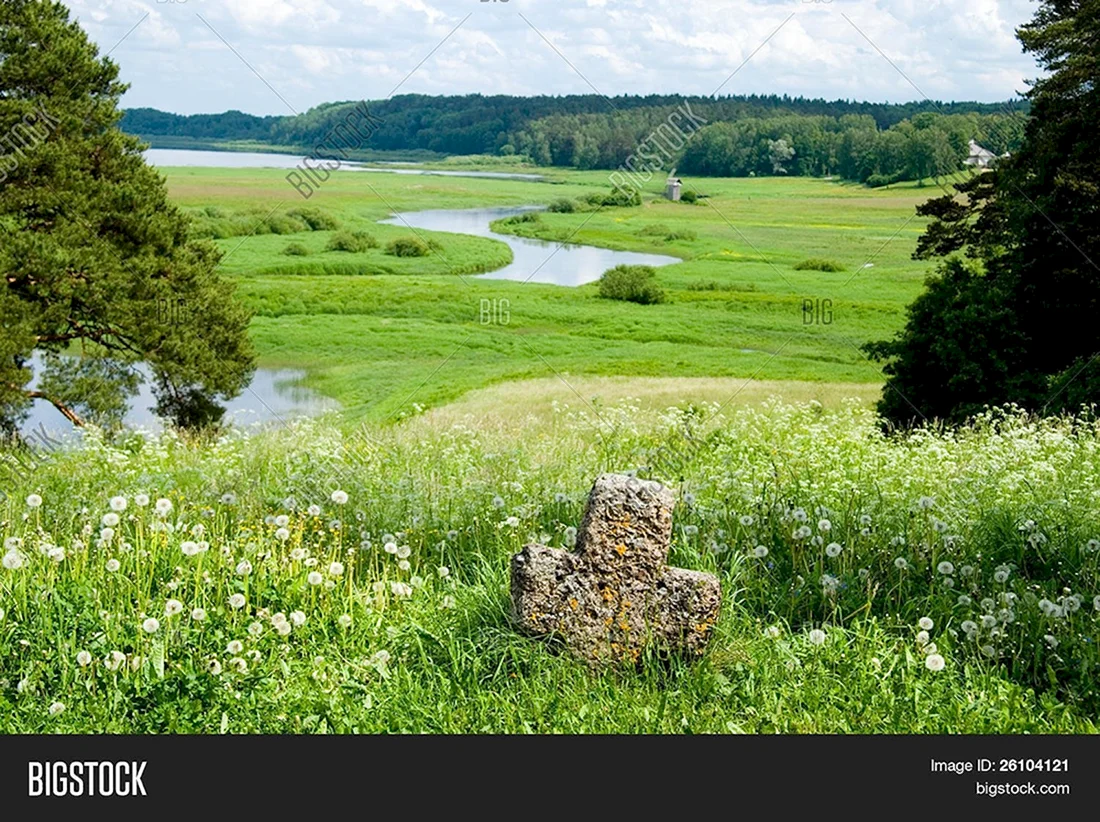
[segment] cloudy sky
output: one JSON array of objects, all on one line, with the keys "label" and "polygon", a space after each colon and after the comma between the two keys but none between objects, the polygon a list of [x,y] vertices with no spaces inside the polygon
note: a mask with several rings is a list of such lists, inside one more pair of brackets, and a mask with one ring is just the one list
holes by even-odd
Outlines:
[{"label": "cloudy sky", "polygon": [[236,109],[255,114],[291,114],[327,101],[384,98],[393,93],[459,94],[683,93],[700,95],[766,93],[882,101],[935,100],[1004,100],[1025,89],[1025,80],[1037,74],[1033,59],[1022,53],[1013,31],[1034,13],[1030,0],[595,0],[99,0],[65,0],[93,40],[118,63],[131,87],[123,101],[125,107],[148,106],[181,113],[214,112]]}]

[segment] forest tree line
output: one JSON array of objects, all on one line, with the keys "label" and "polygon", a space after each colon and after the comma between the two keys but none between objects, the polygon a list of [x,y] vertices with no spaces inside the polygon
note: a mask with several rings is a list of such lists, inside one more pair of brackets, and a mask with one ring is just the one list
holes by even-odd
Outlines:
[{"label": "forest tree line", "polygon": [[[367,144],[351,147],[357,150],[434,153],[440,155],[496,154],[525,156],[537,164],[590,169],[617,169],[672,112],[686,105],[705,125],[692,135],[676,159],[681,172],[698,175],[739,176],[777,174],[822,176],[831,174],[872,184],[948,174],[960,167],[971,138],[998,155],[1017,148],[1026,119],[1026,103],[916,102],[897,104],[817,100],[775,95],[734,96],[719,98],[666,95],[603,97],[594,94],[553,97],[403,95],[367,105],[377,124]],[[170,137],[212,141],[249,141],[308,150],[331,144],[332,130],[359,102],[326,103],[298,116],[255,116],[233,111],[217,114],[178,115],[145,108],[125,111],[122,128],[148,141]]]}]

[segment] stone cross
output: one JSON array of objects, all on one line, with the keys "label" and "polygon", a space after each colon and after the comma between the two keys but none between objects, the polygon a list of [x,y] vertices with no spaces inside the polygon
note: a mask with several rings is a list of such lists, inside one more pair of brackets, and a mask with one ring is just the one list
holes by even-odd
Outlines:
[{"label": "stone cross", "polygon": [[667,566],[672,524],[671,513],[674,502],[671,490],[657,483],[615,473],[598,476],[589,496],[573,552],[530,543],[511,559],[512,616],[520,630],[532,635],[557,635],[575,655],[590,663],[637,662],[645,645],[697,655],[703,652],[718,617],[721,599],[720,583],[714,575]]}]

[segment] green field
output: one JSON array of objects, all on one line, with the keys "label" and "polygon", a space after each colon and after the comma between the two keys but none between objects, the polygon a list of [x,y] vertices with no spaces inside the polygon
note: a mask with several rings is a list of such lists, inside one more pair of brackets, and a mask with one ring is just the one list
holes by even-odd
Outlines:
[{"label": "green field", "polygon": [[[598,299],[595,284],[578,288],[477,279],[466,274],[497,268],[511,260],[505,244],[463,235],[417,232],[439,244],[428,258],[398,258],[383,253],[387,241],[412,233],[405,227],[376,225],[395,211],[543,204],[609,189],[606,173],[543,170],[550,183],[339,172],[305,202],[277,170],[169,169],[171,196],[190,211],[214,205],[227,214],[252,214],[255,221],[305,205],[337,217],[343,229],[369,230],[382,246],[362,254],[324,251],[330,231],[228,237],[217,242],[227,252],[222,269],[239,280],[241,297],[256,311],[253,332],[264,364],[304,367],[309,385],[341,402],[351,418],[383,419],[409,413],[412,402],[431,407],[454,400],[467,391],[510,380],[570,376],[725,377],[829,383],[880,383],[882,372],[857,349],[862,342],[891,335],[902,323],[904,307],[919,291],[928,266],[909,259],[923,223],[913,209],[939,189],[911,186],[875,190],[828,181],[800,179],[712,179],[687,182],[710,197],[696,206],[663,201],[654,182],[641,207],[542,216],[532,236],[680,257],[684,262],[659,269],[658,278],[670,298],[664,305],[644,306]],[[481,324],[479,312],[483,300],[508,300],[509,324]],[[831,300],[831,324],[805,323],[803,301]],[[639,233],[654,225],[695,233],[698,239],[669,241]],[[808,258],[827,258],[845,267],[839,272],[795,270],[794,265]],[[294,241],[313,253],[288,258],[281,252]]]}]

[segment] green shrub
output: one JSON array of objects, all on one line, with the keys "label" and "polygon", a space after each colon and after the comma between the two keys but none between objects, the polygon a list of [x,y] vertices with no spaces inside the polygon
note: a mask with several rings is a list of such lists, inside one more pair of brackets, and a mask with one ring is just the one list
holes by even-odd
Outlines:
[{"label": "green shrub", "polygon": [[795,270],[814,270],[826,272],[840,272],[845,270],[844,266],[833,261],[821,258],[810,258],[797,263],[794,267]]},{"label": "green shrub", "polygon": [[398,237],[389,243],[386,249],[386,253],[398,257],[420,257],[427,256],[431,250],[428,244],[413,236]]},{"label": "green shrub", "polygon": [[221,218],[225,216],[223,210],[219,207],[215,205],[208,205],[203,209],[203,213],[208,217],[213,218]]},{"label": "green shrub", "polygon": [[311,253],[309,250],[299,243],[291,243],[283,250],[282,254],[289,256],[307,256]]},{"label": "green shrub", "polygon": [[684,203],[695,204],[697,200],[697,195],[693,190],[687,189],[683,189],[681,193],[680,201]]},{"label": "green shrub", "polygon": [[554,213],[572,213],[576,211],[576,205],[571,199],[561,198],[554,201],[548,206],[547,211]]},{"label": "green shrub", "polygon": [[864,183],[869,187],[875,188],[889,185],[899,181],[902,175],[898,174],[888,175],[882,174],[871,174]]},{"label": "green shrub", "polygon": [[326,246],[326,250],[342,252],[359,253],[378,247],[378,241],[370,234],[364,231],[348,231],[344,230],[336,233],[330,238]]},{"label": "green shrub", "polygon": [[671,233],[671,229],[666,224],[650,224],[637,231],[637,236],[651,236],[666,237]]},{"label": "green shrub", "polygon": [[656,272],[653,267],[641,265],[620,265],[605,272],[599,281],[599,296],[603,298],[628,301],[646,305],[663,302],[665,298],[664,292],[656,282]]},{"label": "green shrub", "polygon": [[624,207],[641,205],[641,196],[639,191],[635,189],[628,190],[616,187],[606,194],[597,192],[589,194],[583,199],[591,205],[609,207]]},{"label": "green shrub", "polygon": [[328,231],[340,229],[340,223],[336,218],[321,209],[313,208],[297,208],[287,212],[288,216],[298,219],[314,231]]}]

